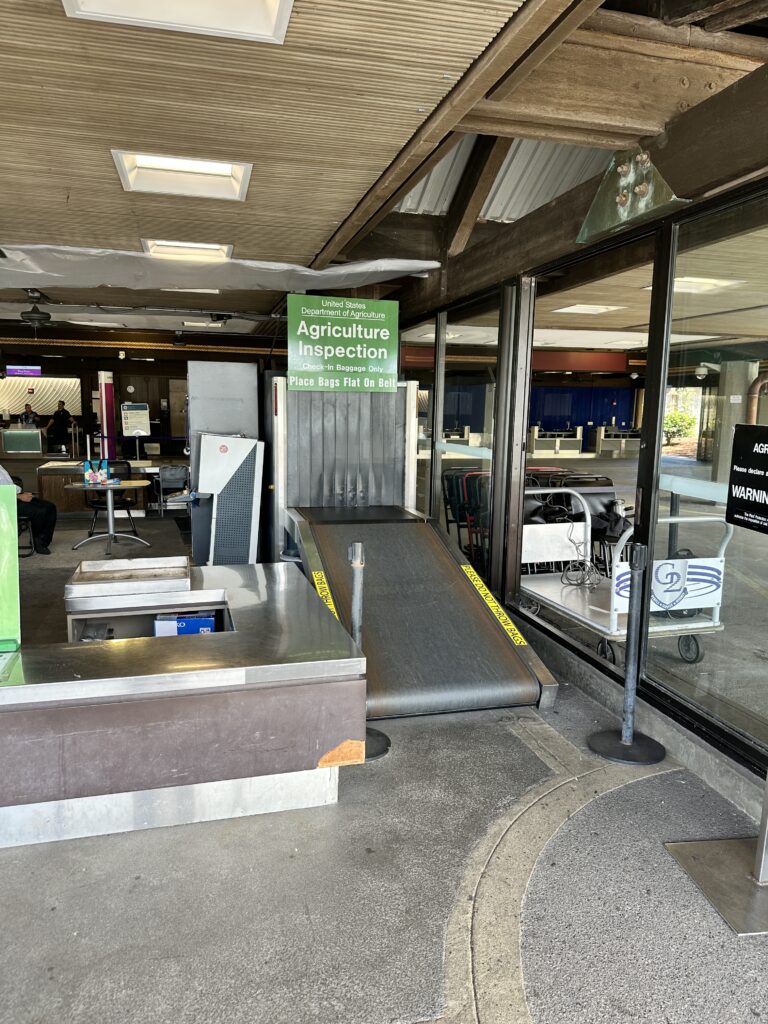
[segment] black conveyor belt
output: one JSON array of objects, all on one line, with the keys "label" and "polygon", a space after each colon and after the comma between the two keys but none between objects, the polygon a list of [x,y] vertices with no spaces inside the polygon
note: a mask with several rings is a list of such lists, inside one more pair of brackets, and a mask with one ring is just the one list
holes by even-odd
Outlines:
[{"label": "black conveyor belt", "polygon": [[317,510],[301,510],[308,520],[344,625],[350,629],[351,575],[347,551],[352,542],[363,541],[365,554],[363,648],[367,658],[368,718],[378,718],[537,703],[540,691],[538,679],[486,607],[433,527],[419,519],[384,522],[361,516],[351,523],[348,509],[346,522],[334,522]]}]

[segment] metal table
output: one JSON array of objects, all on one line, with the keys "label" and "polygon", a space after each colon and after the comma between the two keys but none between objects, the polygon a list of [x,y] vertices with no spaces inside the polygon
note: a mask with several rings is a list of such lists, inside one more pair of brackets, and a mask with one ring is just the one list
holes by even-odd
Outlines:
[{"label": "metal table", "polygon": [[151,547],[149,542],[132,533],[124,533],[115,531],[114,491],[136,490],[149,486],[150,480],[126,480],[119,483],[106,483],[102,484],[84,483],[72,483],[64,485],[66,490],[79,490],[85,492],[102,492],[106,493],[107,515],[107,532],[95,533],[83,539],[73,546],[73,551],[91,541],[103,539],[107,540],[106,555],[111,556],[112,541],[119,542],[119,538],[136,541],[146,546]]}]

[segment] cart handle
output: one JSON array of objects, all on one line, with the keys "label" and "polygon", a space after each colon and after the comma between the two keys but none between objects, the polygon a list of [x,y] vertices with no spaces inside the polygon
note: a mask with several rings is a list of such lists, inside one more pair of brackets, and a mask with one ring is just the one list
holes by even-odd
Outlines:
[{"label": "cart handle", "polygon": [[524,489],[524,495],[530,495],[549,494],[564,495],[566,494],[574,496],[577,500],[585,516],[585,547],[588,555],[591,551],[592,546],[591,525],[591,513],[585,500],[579,492],[571,489],[556,487],[530,487]]},{"label": "cart handle", "polygon": [[[658,518],[657,523],[662,524],[697,523],[713,522],[722,524],[724,528],[723,537],[718,548],[717,558],[725,558],[725,552],[734,532],[733,524],[728,523],[720,516],[668,516]],[[611,575],[612,581],[615,586],[618,564],[621,560],[621,556],[635,529],[631,526],[621,536],[616,545],[613,556],[613,566]]]},{"label": "cart handle", "polygon": [[734,526],[726,522],[722,516],[684,516],[678,515],[674,516],[661,517],[657,521],[658,523],[669,524],[692,523],[705,523],[709,522],[720,523],[724,526],[724,531],[722,539],[718,548],[717,557],[724,558],[727,547],[734,533]]}]

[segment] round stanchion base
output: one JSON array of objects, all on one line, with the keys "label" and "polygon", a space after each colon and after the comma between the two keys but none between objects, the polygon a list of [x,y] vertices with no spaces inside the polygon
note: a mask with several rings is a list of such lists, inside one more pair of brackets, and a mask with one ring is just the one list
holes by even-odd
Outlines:
[{"label": "round stanchion base", "polygon": [[641,733],[635,732],[631,744],[622,743],[620,730],[608,730],[593,734],[587,740],[589,748],[594,752],[611,761],[624,764],[647,765],[652,765],[663,761],[666,755],[665,747],[650,737]]},{"label": "round stanchion base", "polygon": [[381,731],[370,728],[366,728],[365,751],[365,758],[366,762],[381,758],[389,752],[391,746],[391,742],[389,737]]}]

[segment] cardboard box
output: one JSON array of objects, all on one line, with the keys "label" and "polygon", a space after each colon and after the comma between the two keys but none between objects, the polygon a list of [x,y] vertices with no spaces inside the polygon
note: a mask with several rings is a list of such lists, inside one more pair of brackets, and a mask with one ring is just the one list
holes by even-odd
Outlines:
[{"label": "cardboard box", "polygon": [[156,616],[154,626],[154,636],[165,636],[189,635],[215,632],[215,618],[214,613],[193,613],[189,615],[175,614],[163,614]]}]

